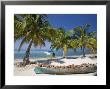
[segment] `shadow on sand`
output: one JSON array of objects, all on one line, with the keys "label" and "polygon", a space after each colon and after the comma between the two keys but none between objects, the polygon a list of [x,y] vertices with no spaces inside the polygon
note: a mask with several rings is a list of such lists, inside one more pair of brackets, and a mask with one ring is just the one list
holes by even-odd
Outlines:
[{"label": "shadow on sand", "polygon": [[38,60],[35,62],[46,64],[51,64],[52,62],[56,62],[62,64],[66,62],[60,60],[64,58],[52,58],[54,59],[42,60]]}]

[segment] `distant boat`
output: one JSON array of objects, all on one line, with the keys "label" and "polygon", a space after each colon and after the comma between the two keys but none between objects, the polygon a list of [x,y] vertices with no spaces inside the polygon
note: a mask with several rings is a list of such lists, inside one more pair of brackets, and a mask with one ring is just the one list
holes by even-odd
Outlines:
[{"label": "distant boat", "polygon": [[43,52],[47,55],[50,55],[52,53],[47,52]]}]

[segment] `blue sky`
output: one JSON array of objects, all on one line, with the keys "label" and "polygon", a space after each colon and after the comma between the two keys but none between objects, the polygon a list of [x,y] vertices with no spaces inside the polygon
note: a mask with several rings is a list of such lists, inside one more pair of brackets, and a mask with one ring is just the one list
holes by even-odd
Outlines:
[{"label": "blue sky", "polygon": [[[47,18],[50,23],[53,27],[62,27],[66,30],[72,29],[73,28],[77,26],[81,26],[85,24],[90,24],[91,25],[91,29],[90,27],[89,31],[94,30],[96,31],[97,29],[97,15],[95,14],[48,14],[48,18]],[[14,43],[14,49],[17,49],[19,45],[19,44],[21,41],[22,40],[18,40],[18,41]],[[42,49],[49,49],[50,47],[50,43],[46,41],[45,44],[46,42],[46,46],[41,48]],[[27,48],[28,44],[26,44],[21,48],[25,50]],[[37,48],[32,47],[32,49],[40,49],[40,47],[35,47]]]}]

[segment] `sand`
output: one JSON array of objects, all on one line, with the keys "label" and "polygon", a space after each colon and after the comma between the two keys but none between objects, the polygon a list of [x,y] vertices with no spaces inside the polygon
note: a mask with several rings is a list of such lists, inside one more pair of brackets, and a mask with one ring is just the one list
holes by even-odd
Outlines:
[{"label": "sand", "polygon": [[[48,58],[44,58],[34,59],[30,59],[30,61],[35,61],[38,63],[36,64],[27,65],[24,67],[20,67],[14,66],[14,75],[17,76],[41,76],[50,75],[48,74],[37,74],[34,72],[34,68],[39,65],[37,64],[40,63],[49,63],[50,65],[61,66],[65,66],[73,64],[75,65],[79,65],[83,63],[85,63],[96,64],[97,62],[97,58],[90,58],[90,55],[89,55],[84,58],[80,57],[82,56],[78,57],[72,57],[64,58],[60,59],[62,58],[57,58],[56,60],[56,58],[53,60],[49,59],[48,61]],[[72,74],[70,75],[77,76],[92,76],[96,75],[96,71],[95,73],[81,74]],[[18,63],[18,59],[16,61],[15,59],[15,63],[17,61]]]}]

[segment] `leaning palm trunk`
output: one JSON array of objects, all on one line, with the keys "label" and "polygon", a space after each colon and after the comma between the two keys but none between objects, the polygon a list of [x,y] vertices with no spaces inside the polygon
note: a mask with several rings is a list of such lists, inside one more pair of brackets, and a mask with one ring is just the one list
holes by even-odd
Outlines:
[{"label": "leaning palm trunk", "polygon": [[26,51],[25,55],[23,59],[23,65],[25,66],[31,62],[29,60],[30,50],[33,42],[32,39]]}]

